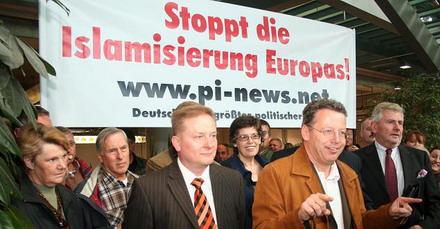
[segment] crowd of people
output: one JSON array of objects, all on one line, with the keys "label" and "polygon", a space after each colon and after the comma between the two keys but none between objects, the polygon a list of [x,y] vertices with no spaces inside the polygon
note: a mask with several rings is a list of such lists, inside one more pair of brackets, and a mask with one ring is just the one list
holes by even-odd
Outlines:
[{"label": "crowd of people", "polygon": [[134,154],[134,135],[130,130],[111,127],[103,129],[98,135],[96,142],[96,155],[100,164],[94,168],[78,157],[72,131],[65,127],[53,127],[49,112],[40,107],[37,126],[29,124],[13,130],[22,153],[22,159],[25,170],[18,179],[22,198],[14,198],[11,203],[27,215],[36,228],[240,228],[332,228],[440,228],[440,148],[426,149],[426,137],[419,131],[410,131],[403,142],[404,109],[397,104],[385,102],[378,104],[373,111],[371,116],[363,121],[360,130],[360,144],[355,143],[355,130],[346,128],[347,113],[344,106],[336,100],[321,99],[310,103],[303,109],[301,131],[302,143],[295,146],[271,135],[270,125],[267,121],[248,115],[238,117],[229,125],[229,143],[218,143],[216,120],[212,109],[194,102],[184,102],[176,108],[171,118],[172,134],[170,148],[147,160]]}]

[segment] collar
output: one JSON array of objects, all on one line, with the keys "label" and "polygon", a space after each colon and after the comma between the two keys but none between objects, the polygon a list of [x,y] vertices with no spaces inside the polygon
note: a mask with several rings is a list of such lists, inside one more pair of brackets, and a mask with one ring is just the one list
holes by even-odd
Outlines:
[{"label": "collar", "polygon": [[328,177],[325,177],[325,173],[321,171],[318,170],[314,164],[314,167],[315,169],[318,174],[318,176],[322,178],[324,180],[333,180],[338,181],[340,179],[340,175],[339,170],[335,161],[331,166],[330,168],[330,172]]},{"label": "collar", "polygon": [[[376,141],[374,143],[376,147],[377,153],[378,151],[378,156],[382,158],[385,158],[386,154],[386,150],[389,149],[385,147],[380,144]],[[392,150],[391,157],[394,159],[395,156],[398,151],[398,146],[395,147],[390,150]]]},{"label": "collar", "polygon": [[[247,172],[249,172],[245,167],[243,163],[239,158],[237,154],[235,154],[229,159],[228,159],[231,164],[231,168],[232,168],[241,173],[243,177]],[[267,160],[260,155],[258,153],[254,158],[260,165],[263,169],[268,163]]]},{"label": "collar", "polygon": [[210,183],[211,182],[210,179],[209,172],[211,164],[207,167],[206,168],[201,175],[202,176],[197,176],[190,171],[181,161],[180,158],[177,158],[177,162],[180,170],[182,174],[186,184],[191,184],[194,179],[197,178],[202,178],[204,181],[203,185],[208,184],[211,186]]}]

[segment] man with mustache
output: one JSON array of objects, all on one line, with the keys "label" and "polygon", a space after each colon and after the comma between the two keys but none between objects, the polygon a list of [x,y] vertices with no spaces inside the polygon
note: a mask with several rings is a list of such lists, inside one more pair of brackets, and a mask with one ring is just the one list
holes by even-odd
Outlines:
[{"label": "man with mustache", "polygon": [[373,143],[375,139],[374,135],[371,129],[371,123],[372,121],[370,117],[368,117],[362,122],[361,127],[360,134],[362,141],[362,146],[364,147]]},{"label": "man with mustache", "polygon": [[[403,219],[401,228],[440,228],[440,194],[437,189],[426,152],[401,145],[404,119],[404,109],[397,104],[386,102],[382,102],[375,107],[372,113],[372,122],[371,126],[375,137],[375,141],[372,145],[367,146],[356,152],[358,156],[362,159],[362,166],[361,173],[365,186],[365,191],[374,203],[374,208],[378,208],[393,201],[400,196],[408,196],[423,199],[422,203],[412,205],[413,212],[406,222]],[[406,194],[414,185],[418,186],[418,190],[412,194]]]}]

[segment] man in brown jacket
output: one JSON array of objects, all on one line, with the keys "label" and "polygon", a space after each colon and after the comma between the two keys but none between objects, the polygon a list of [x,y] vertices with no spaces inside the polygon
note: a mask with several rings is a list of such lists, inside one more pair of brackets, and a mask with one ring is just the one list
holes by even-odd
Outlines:
[{"label": "man in brown jacket", "polygon": [[419,199],[400,197],[392,203],[381,207],[373,211],[366,211],[360,185],[355,172],[347,165],[337,160],[345,145],[346,137],[346,110],[342,104],[333,100],[318,100],[308,104],[303,111],[303,121],[301,132],[303,139],[303,144],[293,155],[276,161],[266,166],[260,175],[255,192],[253,210],[253,228],[308,228],[312,227],[317,229],[330,228],[396,228],[404,218],[410,216],[412,211],[409,203],[421,202]]}]

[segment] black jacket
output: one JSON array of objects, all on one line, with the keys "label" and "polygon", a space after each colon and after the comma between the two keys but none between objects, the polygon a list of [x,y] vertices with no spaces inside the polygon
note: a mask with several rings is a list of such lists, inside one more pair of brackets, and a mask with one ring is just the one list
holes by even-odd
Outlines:
[{"label": "black jacket", "polygon": [[[20,189],[23,199],[13,199],[11,203],[28,216],[31,221],[37,229],[59,229],[58,221],[55,216],[45,204],[41,197],[37,195],[36,189],[26,175],[24,175],[21,180]],[[85,228],[83,210],[80,200],[68,189],[61,185],[57,185],[61,198],[65,218],[68,223],[69,229],[81,229]]]},{"label": "black jacket", "polygon": [[[78,185],[74,191],[75,193],[81,201],[84,210],[85,218],[84,220],[87,228],[96,229],[111,229],[113,228],[108,221],[107,216],[103,209],[99,206],[91,199],[94,191],[95,191],[97,184],[98,174],[101,166],[97,166],[99,167],[95,168],[88,178],[84,180]],[[95,197],[98,198],[98,196]]]},{"label": "black jacket", "polygon": [[[440,228],[440,194],[432,173],[430,164],[427,153],[416,149],[400,145],[398,147],[402,164],[404,177],[404,190],[416,184],[420,187],[414,197],[423,199],[422,203],[412,205],[413,212],[407,223],[400,228],[408,228],[415,224],[419,224],[424,228],[428,228],[436,229]],[[386,186],[384,175],[375,144],[372,144],[355,152],[362,160],[362,168],[361,172],[365,187],[364,191],[370,196],[374,203],[374,208],[390,203],[389,196]],[[418,173],[424,169],[429,173],[424,178],[417,179]]]}]

